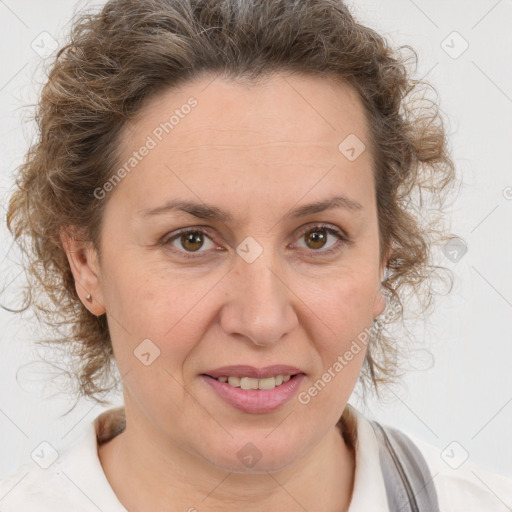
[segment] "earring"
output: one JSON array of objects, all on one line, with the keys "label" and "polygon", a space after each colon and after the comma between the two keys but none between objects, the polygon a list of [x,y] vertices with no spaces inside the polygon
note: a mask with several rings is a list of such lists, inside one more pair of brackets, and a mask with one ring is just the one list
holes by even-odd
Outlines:
[{"label": "earring", "polygon": [[86,300],[89,302],[92,302],[92,297],[90,294],[86,296]]}]

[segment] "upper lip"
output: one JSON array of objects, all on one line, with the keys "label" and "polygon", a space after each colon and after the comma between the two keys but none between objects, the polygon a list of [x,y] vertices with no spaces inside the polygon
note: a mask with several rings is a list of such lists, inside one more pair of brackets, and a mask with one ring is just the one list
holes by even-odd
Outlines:
[{"label": "upper lip", "polygon": [[207,371],[203,374],[216,378],[224,376],[230,377],[231,376],[256,378],[261,379],[278,375],[293,375],[303,373],[301,370],[293,366],[285,365],[273,365],[261,368],[257,368],[249,365],[233,365],[221,367],[213,370]]}]

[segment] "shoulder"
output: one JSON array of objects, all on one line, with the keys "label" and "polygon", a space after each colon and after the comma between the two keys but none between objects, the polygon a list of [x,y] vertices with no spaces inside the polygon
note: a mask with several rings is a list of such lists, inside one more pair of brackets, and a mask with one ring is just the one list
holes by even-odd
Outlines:
[{"label": "shoulder", "polygon": [[438,497],[440,511],[472,511],[503,512],[507,510],[512,510],[512,480],[500,474],[486,469],[471,461],[463,447],[458,442],[453,442],[445,448],[441,449],[407,432],[403,431],[413,442],[423,455],[431,473]]},{"label": "shoulder", "polygon": [[[512,479],[484,468],[473,462],[461,445],[452,442],[445,448],[440,448],[427,442],[406,430],[380,423],[384,427],[390,427],[408,438],[424,458],[434,485],[438,500],[440,512],[504,512],[512,510]],[[387,510],[385,501],[384,477],[382,467],[379,463],[379,440],[369,418],[352,406],[348,406],[342,417],[356,434],[356,486],[357,502],[366,500],[371,506],[361,507],[354,507],[354,510]],[[384,496],[379,500],[368,501],[368,491],[369,485],[373,490],[372,495],[378,493]],[[357,480],[358,475],[364,487],[360,493]],[[372,478],[365,478],[372,471]]]},{"label": "shoulder", "polygon": [[100,462],[97,449],[98,441],[109,439],[125,427],[122,421],[121,409],[112,409],[101,414],[91,421],[83,433],[76,441],[61,449],[55,460],[43,460],[47,463],[40,465],[31,460],[0,481],[0,512],[79,512],[105,510],[111,512],[125,512],[109,484]]},{"label": "shoulder", "polygon": [[0,481],[0,511],[5,512],[40,512],[47,511],[58,512],[68,510],[84,511],[88,509],[83,507],[83,496],[77,496],[77,489],[73,487],[72,483],[61,469],[61,465],[58,461],[45,470],[34,463],[26,463]]}]

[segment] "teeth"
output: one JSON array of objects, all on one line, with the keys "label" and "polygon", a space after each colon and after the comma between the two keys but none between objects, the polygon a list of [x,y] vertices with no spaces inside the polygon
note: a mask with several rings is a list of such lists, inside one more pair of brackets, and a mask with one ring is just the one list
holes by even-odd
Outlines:
[{"label": "teeth", "polygon": [[246,377],[242,377],[240,380],[240,387],[245,390],[256,389],[258,389],[258,385],[259,381],[258,379]]},{"label": "teeth", "polygon": [[228,383],[233,386],[236,387],[240,387],[240,378],[238,377],[234,377],[230,376],[228,379]]},{"label": "teeth", "polygon": [[225,377],[225,376],[217,378],[218,381],[229,384],[234,387],[239,387],[245,390],[257,390],[255,389],[265,390],[272,389],[290,380],[291,376],[289,375],[276,375],[278,376],[260,379],[245,377],[234,377],[236,376]]}]

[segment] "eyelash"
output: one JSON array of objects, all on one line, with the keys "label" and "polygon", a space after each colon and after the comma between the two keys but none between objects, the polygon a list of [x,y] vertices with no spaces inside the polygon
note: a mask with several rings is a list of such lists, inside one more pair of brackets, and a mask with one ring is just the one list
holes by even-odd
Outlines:
[{"label": "eyelash", "polygon": [[[316,224],[311,227],[309,227],[300,233],[299,239],[307,234],[321,229],[327,231],[327,233],[337,236],[339,240],[334,246],[326,250],[311,250],[313,258],[321,256],[330,255],[341,250],[342,246],[351,244],[352,240],[340,230],[324,224]],[[173,241],[182,235],[188,233],[201,233],[211,239],[209,230],[202,228],[195,228],[185,228],[164,236],[158,243],[158,245],[167,246]],[[171,246],[171,251],[178,254],[182,257],[189,259],[194,259],[202,257],[202,253],[207,251],[203,251],[196,253],[191,253],[186,251],[178,250]]]}]

